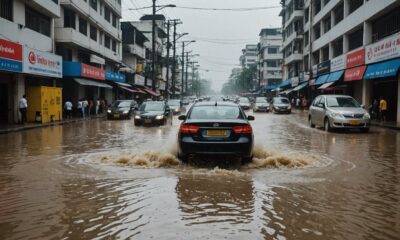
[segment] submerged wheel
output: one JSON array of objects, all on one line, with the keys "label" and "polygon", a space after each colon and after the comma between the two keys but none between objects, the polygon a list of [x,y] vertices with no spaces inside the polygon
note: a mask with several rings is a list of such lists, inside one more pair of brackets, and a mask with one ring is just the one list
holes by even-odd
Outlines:
[{"label": "submerged wheel", "polygon": [[310,115],[309,117],[309,125],[311,128],[315,128],[315,124],[312,123],[312,120]]},{"label": "submerged wheel", "polygon": [[326,118],[324,122],[324,129],[326,132],[330,132],[331,130],[330,123],[328,118]]},{"label": "submerged wheel", "polygon": [[363,133],[368,133],[370,129],[368,128],[363,128],[359,130]]},{"label": "submerged wheel", "polygon": [[242,164],[247,164],[251,162],[252,162],[253,156],[249,157],[246,157],[242,158]]}]

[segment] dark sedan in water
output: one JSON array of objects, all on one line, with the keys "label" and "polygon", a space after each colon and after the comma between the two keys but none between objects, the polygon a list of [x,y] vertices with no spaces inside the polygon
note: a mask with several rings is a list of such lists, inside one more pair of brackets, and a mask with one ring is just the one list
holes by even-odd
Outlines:
[{"label": "dark sedan in water", "polygon": [[178,146],[179,158],[183,161],[187,161],[189,156],[196,155],[212,155],[235,156],[242,158],[243,162],[247,162],[251,161],[253,154],[253,131],[249,121],[254,120],[254,116],[247,116],[237,104],[226,102],[205,102],[199,103],[192,106],[187,115],[182,115],[178,118],[183,121],[180,127],[178,137]]},{"label": "dark sedan in water", "polygon": [[135,126],[146,125],[166,125],[169,121],[172,125],[172,115],[171,111],[169,107],[165,102],[157,101],[146,101],[141,105],[139,109],[136,113],[134,118],[134,122]]},{"label": "dark sedan in water", "polygon": [[134,112],[138,108],[138,104],[133,100],[118,100],[111,104],[111,105],[107,111],[107,118],[108,120],[113,119],[130,119]]}]

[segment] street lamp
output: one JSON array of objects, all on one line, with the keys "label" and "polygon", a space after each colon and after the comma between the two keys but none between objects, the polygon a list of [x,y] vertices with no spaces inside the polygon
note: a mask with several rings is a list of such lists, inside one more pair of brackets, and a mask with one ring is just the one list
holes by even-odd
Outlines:
[{"label": "street lamp", "polygon": [[185,46],[187,46],[192,43],[196,42],[195,40],[192,40],[188,41],[182,41],[182,70],[181,87],[181,96],[180,98],[182,101],[184,89],[184,84],[185,70],[184,72],[185,67],[184,67],[185,62],[184,57],[185,59]]}]

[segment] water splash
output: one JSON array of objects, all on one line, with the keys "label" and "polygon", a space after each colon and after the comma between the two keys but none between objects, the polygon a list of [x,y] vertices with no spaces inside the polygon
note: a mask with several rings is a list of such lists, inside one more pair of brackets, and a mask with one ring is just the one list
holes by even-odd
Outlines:
[{"label": "water splash", "polygon": [[133,153],[121,156],[116,155],[114,156],[102,156],[100,159],[101,162],[107,164],[114,164],[122,166],[138,167],[145,168],[169,168],[177,166],[181,164],[177,157],[170,153],[165,153],[161,152],[151,151],[152,152],[137,153]]}]

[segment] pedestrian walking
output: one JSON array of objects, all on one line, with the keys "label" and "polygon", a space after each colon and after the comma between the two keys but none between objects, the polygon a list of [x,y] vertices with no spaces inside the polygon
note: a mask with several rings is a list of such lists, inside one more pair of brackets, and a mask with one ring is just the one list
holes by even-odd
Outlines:
[{"label": "pedestrian walking", "polygon": [[301,100],[298,96],[296,99],[296,108],[299,109],[300,108]]},{"label": "pedestrian walking", "polygon": [[67,100],[64,105],[64,108],[66,112],[66,118],[68,119],[72,119],[72,111],[73,105],[71,101]]},{"label": "pedestrian walking", "polygon": [[387,102],[381,95],[380,100],[379,106],[380,112],[380,117],[382,122],[386,122],[387,108]]},{"label": "pedestrian walking", "polygon": [[85,118],[85,111],[83,105],[83,100],[81,100],[83,99],[79,100],[77,106],[78,112],[80,112],[81,117],[84,118]]},{"label": "pedestrian walking", "polygon": [[306,97],[303,97],[302,101],[301,105],[302,103],[302,108],[303,110],[307,110],[308,103],[308,99],[307,101]]},{"label": "pedestrian walking", "polygon": [[84,118],[88,115],[88,111],[89,105],[88,101],[85,99],[82,100],[83,117]]},{"label": "pedestrian walking", "polygon": [[100,106],[100,101],[98,98],[95,103],[95,114],[98,115]]},{"label": "pedestrian walking", "polygon": [[25,124],[23,123],[27,122],[27,109],[28,105],[26,97],[25,93],[19,101],[19,109],[21,116],[21,124]]}]

